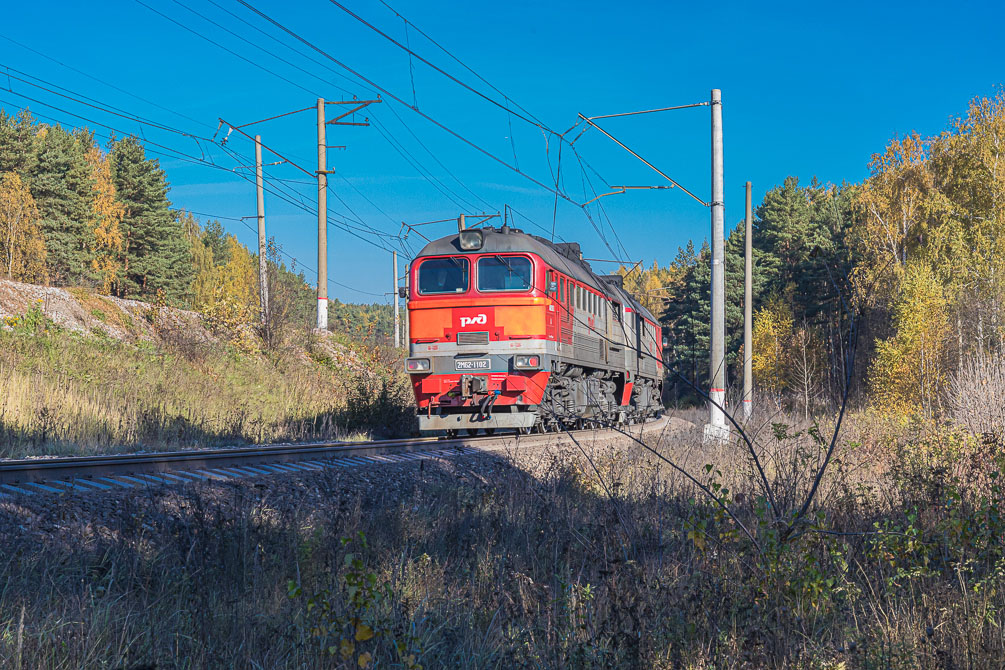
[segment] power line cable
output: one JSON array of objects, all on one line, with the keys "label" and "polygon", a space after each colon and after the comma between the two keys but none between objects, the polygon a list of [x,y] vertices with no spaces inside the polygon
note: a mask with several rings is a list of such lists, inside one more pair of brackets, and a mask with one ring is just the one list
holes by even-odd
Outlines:
[{"label": "power line cable", "polygon": [[382,124],[374,118],[374,126],[385,140],[424,178],[443,195],[462,210],[475,211],[477,208],[450,189],[431,173],[425,172],[418,160],[414,158],[408,150],[386,130]]},{"label": "power line cable", "polygon": [[101,79],[81,70],[56,59],[44,53],[15,40],[5,35],[0,34],[0,38],[4,39],[18,46],[44,58],[76,73],[97,82],[114,90],[134,98],[152,106],[185,119],[206,127],[212,127],[203,122],[149,100]]},{"label": "power line cable", "polygon": [[[10,91],[8,92],[35,103],[58,111],[80,119],[88,123],[103,127],[126,136],[134,136],[134,133],[120,129],[51,104],[16,91]],[[143,138],[144,143],[150,144],[166,151],[173,152],[175,158],[186,159],[218,168],[229,171],[232,171],[225,167],[216,165],[210,161],[192,156],[174,148]],[[8,104],[18,107],[15,103],[8,102]],[[64,124],[73,126],[76,124]]]},{"label": "power line cable", "polygon": [[281,62],[286,64],[303,73],[320,81],[328,86],[332,86],[349,95],[354,95],[352,92],[331,83],[325,79],[299,66],[239,34],[222,25],[178,0],[171,0],[176,4],[214,26],[239,39]]},{"label": "power line cable", "polygon": [[[511,114],[515,115],[527,122],[545,131],[552,133],[559,137],[561,141],[568,142],[564,136],[559,134],[546,126],[537,119],[531,119],[519,114],[514,113],[508,106],[499,104],[499,103],[464,83],[430,62],[426,59],[412,51],[408,46],[402,45],[398,42],[378,29],[377,28],[349,10],[344,6],[334,0],[329,0],[335,5],[369,27],[370,28],[393,43],[400,48],[405,50],[420,60],[465,88],[469,90]],[[571,201],[571,198],[562,193],[558,187],[558,180],[556,180],[556,189],[551,189],[544,185],[520,170],[516,158],[515,141],[512,134],[512,127],[510,124],[510,131],[511,147],[514,153],[514,161],[515,165],[510,165],[501,159],[488,152],[445,126],[439,123],[427,115],[420,111],[413,105],[412,107],[415,111],[435,124],[466,142],[483,153],[493,158],[504,165],[541,186],[555,193],[556,197],[556,219],[557,217],[557,198],[560,197]],[[238,2],[257,14],[264,19],[293,37],[316,51],[350,72],[362,79],[367,83],[388,95],[401,104],[409,105],[398,97],[382,88],[378,85],[364,77],[336,59],[287,28],[269,17],[246,2],[242,0],[238,0]],[[491,209],[492,205],[476,194],[462,182],[451,172],[442,163],[435,154],[428,149],[408,126],[404,122],[392,107],[391,110],[409,133],[413,136],[423,149],[432,156],[437,163],[446,170],[449,175],[464,188],[477,198],[487,205]],[[175,0],[174,1],[178,4],[215,25],[219,26],[219,25],[183,4]],[[342,204],[352,211],[352,208],[336,192],[331,191]],[[607,242],[602,233],[598,229],[598,233],[610,250],[610,246]],[[238,18],[244,23],[248,23],[227,10],[223,9],[229,14]],[[587,212],[587,218],[591,220],[591,224],[597,229],[596,225]],[[578,151],[577,153],[573,147],[574,154],[575,152],[581,163],[584,162],[582,158],[578,156]],[[487,83],[487,80],[476,73],[474,74]],[[461,61],[448,52],[446,53],[459,62]],[[293,66],[306,73],[307,71],[297,66]],[[512,101],[508,97],[504,95],[504,97],[508,102]],[[406,26],[409,22],[404,17],[400,17],[406,22]],[[500,91],[490,84],[490,85],[496,92]],[[307,73],[316,78],[321,79],[311,73]],[[235,34],[225,28],[224,28],[228,33]],[[293,50],[297,53],[303,55],[302,53],[297,50]],[[447,51],[437,44],[437,46],[446,52]],[[465,65],[468,70],[474,72],[473,70]],[[426,179],[433,175],[430,172]],[[423,34],[428,39],[432,40],[427,35]],[[317,62],[316,59],[311,59],[313,62]],[[280,58],[284,62],[290,62]],[[411,159],[417,161],[414,156]],[[261,49],[257,44],[255,47]],[[254,29],[261,31],[257,27]],[[595,171],[591,165],[591,170]],[[353,212],[359,219],[360,217]],[[215,2],[213,4],[219,7]],[[466,204],[470,206],[471,202]],[[280,42],[281,45],[286,43]],[[386,135],[384,139],[388,139]],[[437,181],[442,185],[442,182]],[[137,0],[138,3],[141,0]],[[554,239],[554,234],[552,236]]]},{"label": "power line cable", "polygon": [[[393,44],[462,87],[510,114],[532,125],[557,135],[554,131],[545,126],[541,122],[518,113],[467,84],[415,52],[407,46],[402,44],[372,24],[353,12],[336,0],[329,0],[330,3],[337,7]],[[408,21],[399,14],[394,12],[405,21],[407,30]],[[418,111],[416,106],[411,107]]]},{"label": "power line cable", "polygon": [[[320,66],[344,80],[355,86],[360,84],[348,78],[338,70],[304,52],[281,40],[250,22],[242,17],[219,4],[213,0],[208,0],[208,2],[242,23],[264,36],[295,53]],[[371,92],[376,96],[376,91]]]},{"label": "power line cable", "polygon": [[[172,158],[183,160],[194,164],[226,171],[236,175],[246,181],[252,181],[248,177],[236,171],[183,153],[163,145],[152,143],[148,140],[144,140],[144,144],[153,144],[175,153],[169,154],[160,151],[152,150],[146,147],[146,151]],[[383,294],[370,293],[354,287],[331,280],[328,282],[362,294],[376,296],[380,296]],[[74,114],[56,107],[52,108],[82,119],[94,124],[109,128],[115,132],[123,133],[123,131]],[[282,194],[270,189],[265,185],[265,190],[276,197],[295,206],[298,204],[286,198]],[[63,125],[70,125],[55,117],[39,114],[39,118],[49,118]],[[216,218],[225,218],[231,220],[237,220],[248,225],[244,220],[233,217],[213,217]],[[9,102],[0,98],[0,102],[8,104],[13,104]],[[40,101],[36,101],[40,104],[49,107],[50,105]],[[101,135],[109,139],[113,139],[111,135]],[[364,240],[370,242],[350,231],[347,231]],[[383,247],[378,247],[385,251],[388,250]],[[203,213],[201,214],[205,216],[213,216]],[[312,270],[315,274],[317,270]],[[316,211],[310,213],[316,214]],[[332,223],[333,227],[336,224]],[[294,262],[297,259],[293,258]]]},{"label": "power line cable", "polygon": [[[82,105],[113,115],[166,131],[192,138],[197,140],[212,141],[208,138],[203,137],[151,120],[144,118],[108,104],[98,104],[96,99],[74,92],[70,89],[54,84],[43,79],[0,63],[0,67],[5,67],[8,77],[52,94],[65,98]],[[49,85],[52,89],[24,78],[10,75],[10,71],[26,76]],[[61,93],[54,89],[59,89],[69,93]],[[9,92],[16,93],[9,88]]]},{"label": "power line cable", "polygon": [[[263,143],[260,143],[263,148],[272,153],[290,165],[307,174],[311,174],[308,170],[294,161]],[[357,218],[357,222],[361,224],[369,230],[365,231],[378,236],[393,238],[395,236],[375,229],[371,226],[360,219],[358,215],[352,212]],[[339,213],[336,213],[338,217],[343,219],[343,224],[342,229],[355,235],[352,231],[352,226],[346,222],[348,218]],[[250,135],[238,127],[227,124],[230,127],[249,139]],[[344,200],[334,191],[329,186],[328,191],[332,193],[338,200],[348,207]],[[374,245],[387,251],[391,250],[382,245]],[[225,151],[229,151],[221,141],[220,145]],[[294,192],[302,201],[303,197],[299,192]],[[317,205],[317,200],[312,200],[316,211]],[[334,212],[329,207],[328,212]],[[369,243],[374,244],[368,240],[364,240]],[[221,118],[221,123],[225,123]],[[364,239],[358,235],[355,236]]]},{"label": "power line cable", "polygon": [[[257,234],[257,227],[251,225],[243,218],[219,216],[181,208],[173,211],[199,215],[216,219],[220,219],[238,221],[253,232]],[[295,264],[317,275],[317,270],[300,261],[295,257],[291,255],[276,244],[275,248],[281,255],[285,256]],[[383,297],[384,294],[375,293],[366,291],[329,279],[328,283],[362,294],[379,297]]]},{"label": "power line cable", "polygon": [[438,157],[416,134],[402,118],[392,106],[387,107],[409,134],[436,163],[458,184],[469,193],[477,200],[481,201],[488,209],[494,209],[493,205],[476,193],[454,174]]},{"label": "power line cable", "polygon": [[[449,134],[460,140],[484,155],[542,188],[553,193],[557,191],[532,176],[520,170],[474,142],[422,111],[409,106],[405,101],[392,92],[371,80],[269,16],[256,8],[245,0],[236,0],[240,3],[267,21],[338,65],[381,93],[410,109]],[[567,194],[559,193],[561,198],[574,202]]]},{"label": "power line cable", "polygon": [[[561,155],[562,143],[568,143],[579,160],[582,169],[583,160],[576,150],[572,143],[567,140],[564,133],[560,134],[547,126],[525,109],[516,103],[513,104],[525,112],[527,116],[515,113],[507,105],[503,105],[464,83],[416,53],[408,46],[402,45],[386,34],[348,9],[336,0],[329,1],[391,42],[463,87],[520,119],[558,137],[560,141],[559,154],[558,174],[555,179],[555,201],[554,205],[552,239],[554,239],[554,228],[557,222],[557,206],[560,189]],[[382,4],[404,21],[406,28],[410,25],[428,40],[504,98],[507,103],[514,101],[461,60],[412,23],[383,0]],[[515,140],[510,122],[510,138],[516,169],[519,170],[515,145]],[[599,234],[606,245],[610,248],[602,233],[598,230]],[[617,234],[608,218],[608,222],[617,239]],[[624,249],[619,237],[618,239],[619,246]],[[588,212],[587,217],[593,222]],[[591,171],[597,171],[590,166]]]},{"label": "power line cable", "polygon": [[[143,142],[148,145],[152,145],[164,151],[146,150],[168,157],[199,165],[227,171],[253,184],[254,182],[250,177],[241,173],[238,168],[231,169],[217,164],[204,158],[196,157],[171,147],[155,142],[144,137]],[[121,110],[113,111],[103,106],[78,100],[68,95],[51,90],[15,76],[19,80],[54,94],[74,101],[92,108],[143,124],[151,125],[156,128],[192,138],[198,138],[196,136],[169,126],[145,119]],[[13,94],[40,105],[50,108],[77,118],[91,124],[106,128],[114,132],[127,136],[133,134],[115,127],[15,91],[8,90]],[[359,239],[385,251],[390,251],[386,246],[375,244],[352,230],[350,224],[345,221],[345,217],[329,209],[330,213],[344,220],[340,227],[336,221],[329,222],[334,227],[339,228],[351,234]],[[299,206],[295,202],[274,189],[266,188],[271,194],[292,205]],[[334,284],[362,293],[368,293],[359,289],[330,280]],[[224,148],[225,152],[233,158],[243,158],[228,148]],[[388,234],[375,231],[371,228],[367,233],[395,237]],[[74,126],[53,117],[49,117],[61,124]],[[46,82],[65,91],[70,91],[70,89]],[[301,203],[300,208],[311,211]],[[0,99],[5,104],[14,104],[4,100]],[[212,143],[209,138],[200,138],[206,141]],[[316,214],[317,205],[315,201],[315,211],[310,213]],[[113,136],[105,135],[110,141]],[[87,99],[97,102],[94,98]]]},{"label": "power line cable", "polygon": [[[397,16],[402,19],[407,26],[409,25],[427,40],[442,51],[448,56],[474,75],[498,94],[522,111],[529,117],[535,121],[542,127],[544,126],[543,122],[526,109],[514,101],[481,75],[448,50],[422,30],[414,23],[410,21],[387,3],[383,0],[380,0],[383,5]],[[547,131],[557,135],[558,134],[548,128]]]},{"label": "power line cable", "polygon": [[214,40],[201,34],[197,31],[161,12],[140,0],[133,0],[136,2],[156,14],[185,30],[229,53],[235,57],[259,69],[279,78],[293,86],[302,90],[312,95],[316,95],[315,92],[297,83],[234,51]]}]

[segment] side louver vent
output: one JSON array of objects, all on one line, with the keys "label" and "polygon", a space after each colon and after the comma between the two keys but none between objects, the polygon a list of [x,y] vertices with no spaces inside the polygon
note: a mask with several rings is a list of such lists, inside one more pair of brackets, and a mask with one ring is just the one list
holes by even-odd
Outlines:
[{"label": "side louver vent", "polygon": [[457,335],[457,345],[487,345],[489,341],[489,336],[488,332],[459,332]]}]

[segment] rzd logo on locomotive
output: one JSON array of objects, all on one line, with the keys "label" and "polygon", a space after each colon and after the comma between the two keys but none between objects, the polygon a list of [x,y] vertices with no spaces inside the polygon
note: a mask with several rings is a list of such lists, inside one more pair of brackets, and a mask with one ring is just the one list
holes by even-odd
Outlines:
[{"label": "rzd logo on locomotive", "polygon": [[472,317],[460,317],[460,327],[465,327],[469,325],[483,325],[487,323],[487,314],[479,314]]}]

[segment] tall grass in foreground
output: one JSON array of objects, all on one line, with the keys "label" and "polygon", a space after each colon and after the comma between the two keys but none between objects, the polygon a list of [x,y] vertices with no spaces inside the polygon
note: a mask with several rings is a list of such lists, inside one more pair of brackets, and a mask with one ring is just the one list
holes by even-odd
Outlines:
[{"label": "tall grass in foreground", "polygon": [[379,435],[409,433],[410,391],[392,362],[379,360],[373,351],[361,356],[358,366],[337,365],[321,346],[316,352],[291,347],[272,354],[246,354],[218,342],[188,340],[178,333],[155,344],[148,341],[124,342],[96,334],[85,336],[48,327],[0,331],[0,458],[37,454],[84,453],[136,449],[163,449],[231,443],[333,439],[360,432]]},{"label": "tall grass in foreground", "polygon": [[[809,524],[787,544],[772,541],[777,530],[735,444],[711,449],[695,434],[676,434],[652,446],[716,488],[740,523],[753,531],[758,550],[719,509],[651,454],[625,444],[589,450],[592,464],[569,448],[545,449],[519,458],[472,459],[395,469],[330,471],[294,483],[222,485],[124,498],[90,497],[85,506],[55,504],[48,510],[0,503],[0,537],[6,552],[0,566],[0,658],[10,667],[39,668],[769,668],[994,668],[1005,664],[1005,577],[1000,454],[960,433],[916,431],[910,440],[889,440],[861,416],[850,428]],[[779,498],[800,499],[809,484],[800,474],[817,456],[816,437],[775,420],[765,427],[762,455]]]}]

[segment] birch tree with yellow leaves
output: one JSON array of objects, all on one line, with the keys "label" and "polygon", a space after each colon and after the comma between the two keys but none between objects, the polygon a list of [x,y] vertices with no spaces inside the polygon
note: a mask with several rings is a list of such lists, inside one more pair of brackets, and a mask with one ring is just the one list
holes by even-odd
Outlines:
[{"label": "birch tree with yellow leaves", "polygon": [[877,352],[869,373],[870,398],[873,405],[885,413],[898,416],[909,416],[913,414],[933,415],[941,408],[942,394],[948,377],[946,355],[951,330],[947,313],[948,301],[945,289],[927,263],[919,260],[910,262],[903,271],[899,293],[893,312],[894,336],[877,342]]},{"label": "birch tree with yellow leaves", "polygon": [[98,147],[92,147],[88,152],[86,158],[91,170],[92,184],[92,209],[93,221],[91,247],[91,265],[102,292],[107,294],[111,293],[118,277],[123,239],[120,226],[125,213],[125,207],[116,198],[116,192],[112,177],[110,162]]},{"label": "birch tree with yellow leaves", "polygon": [[0,175],[0,259],[5,276],[15,280],[31,282],[44,282],[46,278],[46,251],[44,239],[38,225],[39,213],[34,200],[28,187],[17,173],[7,172]]}]

